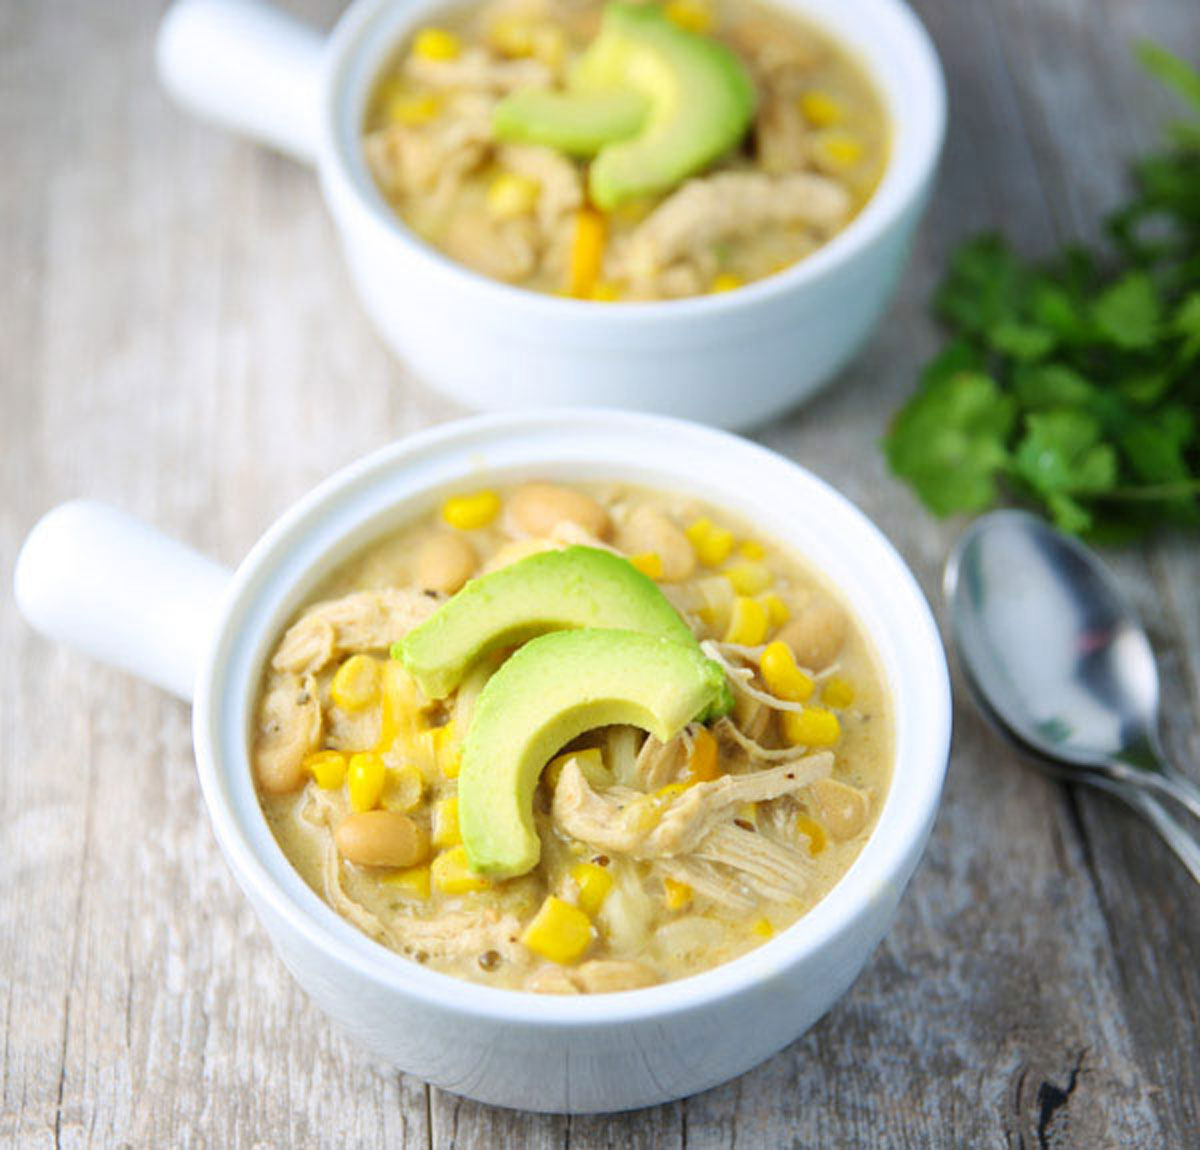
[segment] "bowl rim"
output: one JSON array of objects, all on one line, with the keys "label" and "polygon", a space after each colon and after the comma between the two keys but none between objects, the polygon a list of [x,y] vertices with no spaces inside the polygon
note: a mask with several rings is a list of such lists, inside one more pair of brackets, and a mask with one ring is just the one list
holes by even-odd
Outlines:
[{"label": "bowl rim", "polygon": [[[472,417],[427,429],[359,459],[312,489],[270,526],[234,574],[224,602],[220,623],[198,671],[193,712],[193,736],[201,788],[218,841],[239,883],[261,915],[264,907],[328,958],[387,991],[462,1017],[551,1028],[613,1027],[668,1018],[735,997],[811,960],[851,932],[882,906],[896,901],[917,863],[937,811],[950,749],[951,695],[945,655],[934,618],[914,576],[885,535],[858,508],[822,480],[783,456],[725,432],[677,419],[595,408],[533,411]],[[263,587],[346,494],[378,487],[403,469],[448,452],[471,453],[487,443],[519,442],[521,436],[568,428],[581,418],[612,443],[626,435],[661,441],[667,436],[701,460],[718,451],[736,453],[741,468],[752,467],[823,503],[860,549],[911,657],[905,673],[919,683],[892,682],[895,753],[892,779],[877,825],[858,856],[829,893],[775,938],[732,960],[693,975],[640,990],[572,997],[490,987],[430,970],[390,950],[346,922],[312,892],[293,868],[280,880],[247,834],[230,790],[236,784],[252,793],[245,730],[229,726],[238,711],[230,670],[238,645],[265,651],[277,634],[268,613],[252,614]],[[256,837],[283,857],[257,805]],[[239,785],[232,780],[239,748],[244,775]],[[900,707],[906,701],[917,708],[912,716]],[[878,648],[882,636],[867,628]]]},{"label": "bowl rim", "polygon": [[[550,322],[594,323],[601,330],[710,319],[717,315],[741,315],[771,301],[819,287],[824,280],[890,234],[925,197],[940,159],[947,126],[947,99],[945,77],[937,51],[920,18],[904,0],[840,0],[862,8],[862,26],[888,42],[889,51],[912,75],[923,96],[909,109],[892,106],[877,77],[871,75],[893,121],[891,150],[882,178],[866,204],[844,229],[808,256],[784,270],[729,292],[658,301],[623,301],[599,307],[592,301],[558,297],[493,280],[458,263],[412,233],[385,202],[362,162],[355,110],[361,106],[362,82],[349,82],[355,57],[378,46],[378,39],[396,39],[384,19],[396,10],[395,0],[355,0],[333,29],[324,63],[317,156],[322,185],[339,227],[359,230],[368,247],[386,252],[386,259],[412,260],[469,304],[502,305]],[[447,7],[447,0],[414,0],[404,7],[409,24],[426,12]],[[803,6],[805,17],[820,25],[823,21],[813,0],[773,0],[782,7]],[[901,123],[916,130],[898,132]]]}]

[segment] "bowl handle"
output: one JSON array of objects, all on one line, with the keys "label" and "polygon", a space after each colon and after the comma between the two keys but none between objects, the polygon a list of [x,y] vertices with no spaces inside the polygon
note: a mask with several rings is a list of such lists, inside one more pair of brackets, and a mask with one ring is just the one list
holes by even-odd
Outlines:
[{"label": "bowl handle", "polygon": [[32,626],[41,633],[167,689],[184,700],[190,700],[200,657],[214,636],[230,573],[218,564],[122,512],[97,502],[79,500],[58,506],[39,521],[26,539],[15,566],[14,589],[17,607]]},{"label": "bowl handle", "polygon": [[316,160],[324,39],[319,32],[258,0],[175,0],[158,29],[156,55],[159,78],[172,97],[193,113],[310,164]]}]

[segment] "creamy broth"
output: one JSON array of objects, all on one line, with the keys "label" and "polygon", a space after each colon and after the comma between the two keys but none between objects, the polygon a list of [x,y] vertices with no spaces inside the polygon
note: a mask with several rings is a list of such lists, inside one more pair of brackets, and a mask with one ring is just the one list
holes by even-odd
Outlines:
[{"label": "creamy broth", "polygon": [[[536,485],[469,493],[367,548],[330,578],[279,641],[262,685],[252,752],[263,810],[280,847],[311,888],[342,916],[397,953],[445,973],[496,987],[566,993],[627,989],[684,977],[729,960],[787,928],[830,892],[858,854],[874,826],[889,785],[894,744],[887,692],[870,643],[834,588],[801,559],[730,515],[690,498],[618,484]],[[546,549],[579,546],[617,550],[652,578],[712,656],[728,668],[735,702],[732,713],[705,726],[693,721],[666,745],[629,726],[589,730],[542,771],[533,806],[542,857],[534,869],[516,878],[489,881],[466,867],[456,815],[461,748],[480,690],[509,652],[485,658],[450,696],[436,704],[425,698],[388,650],[467,581]],[[345,830],[368,809],[394,812],[416,837],[402,866],[384,865]],[[528,931],[548,902],[587,932],[584,943],[565,956]],[[736,797],[765,782],[770,771],[784,792],[755,802]],[[707,820],[688,843],[690,817]],[[566,793],[591,804],[592,820]]]},{"label": "creamy broth", "polygon": [[747,0],[675,0],[663,6],[671,20],[733,49],[753,87],[757,101],[748,130],[734,146],[675,187],[601,211],[588,199],[588,161],[551,147],[497,140],[493,122],[496,105],[511,92],[535,88],[562,89],[576,60],[597,34],[604,5],[598,0],[494,0],[487,4],[447,10],[437,26],[423,28],[399,50],[377,79],[364,122],[364,153],[377,184],[397,213],[418,235],[460,263],[490,277],[536,291],[604,301],[669,299],[723,291],[769,276],[805,258],[848,224],[872,196],[887,162],[890,129],[879,94],[855,56],[817,27],[796,16]]}]

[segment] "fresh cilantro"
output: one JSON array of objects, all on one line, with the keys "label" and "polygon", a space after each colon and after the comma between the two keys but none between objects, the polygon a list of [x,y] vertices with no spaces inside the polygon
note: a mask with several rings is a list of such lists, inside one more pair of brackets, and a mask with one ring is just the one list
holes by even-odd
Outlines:
[{"label": "fresh cilantro", "polygon": [[1125,538],[1166,523],[1200,527],[1200,333],[1200,71],[1159,46],[1141,45],[1137,54],[1148,71],[1184,100],[1187,117],[1169,127],[1169,145],[1130,166],[1131,198],[1108,220],[1109,249],[1067,248],[1045,265],[1034,265],[1017,255],[1002,236],[989,234],[970,239],[956,250],[934,299],[934,311],[951,336],[940,354],[925,367],[916,393],[896,415],[884,444],[890,466],[935,514],[978,513],[1007,497],[1037,508],[1066,530],[1107,539]]}]

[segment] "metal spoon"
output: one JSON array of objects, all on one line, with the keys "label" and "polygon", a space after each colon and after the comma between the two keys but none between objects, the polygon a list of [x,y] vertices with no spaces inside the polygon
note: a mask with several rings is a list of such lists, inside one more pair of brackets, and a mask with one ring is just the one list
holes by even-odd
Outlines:
[{"label": "metal spoon", "polygon": [[982,702],[985,714],[1037,765],[1067,780],[1098,786],[1124,799],[1150,820],[1200,881],[1200,849],[1195,838],[1162,807],[1157,798],[1171,799],[1200,819],[1200,787],[1166,762],[1158,733],[1158,679],[1151,646],[1134,612],[1107,571],[1085,546],[1026,513],[1002,510],[976,520],[959,539],[946,565],[945,586],[952,630],[969,683]]}]

